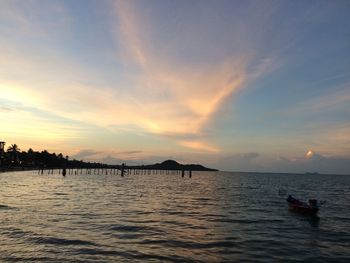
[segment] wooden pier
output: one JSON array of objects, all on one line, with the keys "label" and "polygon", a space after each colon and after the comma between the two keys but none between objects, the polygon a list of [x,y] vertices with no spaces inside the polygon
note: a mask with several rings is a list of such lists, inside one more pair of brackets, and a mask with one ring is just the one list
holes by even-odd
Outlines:
[{"label": "wooden pier", "polygon": [[42,168],[37,171],[38,174],[55,175],[62,175],[64,176],[69,175],[73,176],[78,175],[120,175],[121,177],[133,175],[180,175],[184,178],[187,173],[190,179],[192,176],[192,170],[179,170],[157,169],[150,169],[134,168],[130,168],[125,165],[121,165],[120,167],[93,168],[72,167],[62,168]]},{"label": "wooden pier", "polygon": [[97,166],[91,165],[90,162],[88,167],[75,166],[68,162],[68,157],[67,161],[63,167],[57,167],[53,168],[48,167],[42,168],[37,172],[40,174],[59,174],[63,176],[70,175],[68,176],[81,175],[117,175],[122,177],[126,176],[139,175],[167,175],[172,176],[179,175],[183,178],[187,176],[192,179],[192,172],[197,171],[218,171],[215,169],[207,168],[201,165],[191,164],[180,164],[175,161],[171,160],[163,161],[165,162],[149,165],[139,165],[129,166],[124,163],[120,165],[115,165],[97,164]]}]

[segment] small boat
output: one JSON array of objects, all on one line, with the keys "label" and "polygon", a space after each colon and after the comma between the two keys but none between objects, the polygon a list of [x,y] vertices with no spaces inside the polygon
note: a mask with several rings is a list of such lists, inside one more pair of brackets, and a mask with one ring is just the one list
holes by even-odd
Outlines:
[{"label": "small boat", "polygon": [[309,199],[309,203],[302,202],[295,198],[290,195],[289,195],[287,199],[286,200],[288,203],[290,210],[304,214],[313,215],[314,215],[318,212],[319,208],[318,204],[316,199]]}]

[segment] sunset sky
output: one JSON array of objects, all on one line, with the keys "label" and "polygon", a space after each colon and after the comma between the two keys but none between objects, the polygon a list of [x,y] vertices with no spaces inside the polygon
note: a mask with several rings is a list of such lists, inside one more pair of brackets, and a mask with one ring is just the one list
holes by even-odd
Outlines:
[{"label": "sunset sky", "polygon": [[350,1],[233,1],[192,1],[188,0],[108,1],[102,0],[88,1],[28,1],[0,0],[0,140],[6,141],[6,146],[15,143],[23,150],[34,149],[66,154],[80,160],[135,164],[159,162],[170,158],[185,163],[199,163],[224,170],[245,171],[350,173]]}]

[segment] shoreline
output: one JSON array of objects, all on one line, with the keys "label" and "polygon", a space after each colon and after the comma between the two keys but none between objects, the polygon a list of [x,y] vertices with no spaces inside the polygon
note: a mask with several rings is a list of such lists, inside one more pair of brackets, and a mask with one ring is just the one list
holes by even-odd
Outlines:
[{"label": "shoreline", "polygon": [[[25,171],[29,171],[40,170],[40,168],[28,168],[18,167],[15,167],[11,168],[0,168],[0,173],[11,172]],[[55,168],[53,169],[57,169],[59,168]]]}]

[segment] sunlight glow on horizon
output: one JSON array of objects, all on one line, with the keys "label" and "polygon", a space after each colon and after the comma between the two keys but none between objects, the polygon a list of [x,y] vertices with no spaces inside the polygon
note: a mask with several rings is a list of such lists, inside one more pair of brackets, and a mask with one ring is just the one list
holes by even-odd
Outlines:
[{"label": "sunlight glow on horizon", "polygon": [[306,156],[307,158],[311,158],[314,154],[314,152],[310,150],[306,153]]}]

